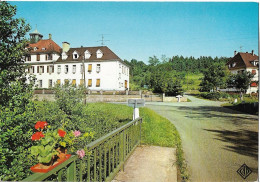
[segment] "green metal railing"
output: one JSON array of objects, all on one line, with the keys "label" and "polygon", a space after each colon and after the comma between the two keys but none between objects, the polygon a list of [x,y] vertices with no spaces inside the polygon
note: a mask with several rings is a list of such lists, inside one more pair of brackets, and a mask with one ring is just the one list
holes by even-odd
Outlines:
[{"label": "green metal railing", "polygon": [[41,181],[45,180],[52,181],[50,180],[59,181],[111,181],[119,171],[124,169],[124,163],[134,150],[141,140],[141,128],[142,118],[138,118],[121,127],[87,145],[87,156],[83,160],[78,158],[78,156],[74,155],[69,158],[69,159],[52,170],[46,173],[35,173],[27,178],[22,181]]}]

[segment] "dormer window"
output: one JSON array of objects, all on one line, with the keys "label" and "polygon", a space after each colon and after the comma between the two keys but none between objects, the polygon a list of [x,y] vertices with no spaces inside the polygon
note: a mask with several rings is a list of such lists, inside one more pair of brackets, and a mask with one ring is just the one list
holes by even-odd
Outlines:
[{"label": "dormer window", "polygon": [[79,54],[75,51],[73,53],[73,59],[78,59],[79,58]]},{"label": "dormer window", "polygon": [[46,50],[46,48],[42,48],[42,50]]},{"label": "dormer window", "polygon": [[37,49],[37,47],[34,47],[34,51],[38,50]]},{"label": "dormer window", "polygon": [[91,55],[89,51],[87,49],[85,52],[85,59],[89,59]]},{"label": "dormer window", "polygon": [[68,56],[67,55],[64,51],[62,54],[62,60],[68,59],[67,58]]},{"label": "dormer window", "polygon": [[98,58],[102,58],[103,54],[103,52],[99,49],[98,51],[97,49],[96,56]]},{"label": "dormer window", "polygon": [[235,67],[236,65],[235,61],[233,64],[232,62],[232,67]]}]

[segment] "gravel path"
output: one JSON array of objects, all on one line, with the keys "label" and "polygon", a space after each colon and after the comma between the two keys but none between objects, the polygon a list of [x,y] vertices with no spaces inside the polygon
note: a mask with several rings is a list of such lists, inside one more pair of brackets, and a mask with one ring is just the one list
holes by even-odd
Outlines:
[{"label": "gravel path", "polygon": [[146,103],[146,107],[150,108],[171,121],[175,125],[181,136],[184,151],[192,181],[206,182],[225,181],[244,181],[242,177],[238,175],[237,170],[245,163],[253,172],[245,179],[248,181],[256,181],[258,176],[258,116],[243,114],[226,108],[220,107],[221,102],[208,101],[189,96],[187,97],[193,102],[179,103]]}]

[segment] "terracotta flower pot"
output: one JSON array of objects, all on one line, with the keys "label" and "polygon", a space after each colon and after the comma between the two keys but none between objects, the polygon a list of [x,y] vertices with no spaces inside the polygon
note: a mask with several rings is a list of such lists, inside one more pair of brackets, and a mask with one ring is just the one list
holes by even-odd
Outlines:
[{"label": "terracotta flower pot", "polygon": [[60,148],[55,149],[59,152],[57,161],[59,162],[65,159],[67,154],[67,149],[63,147],[58,147]]},{"label": "terracotta flower pot", "polygon": [[59,161],[56,161],[55,163],[55,158],[52,160],[54,161],[51,165],[51,162],[46,165],[47,164],[43,164],[39,163],[34,166],[33,166],[30,168],[32,172],[45,173],[49,172],[50,171],[59,165],[67,160],[71,157],[71,154],[66,154],[64,159]]}]

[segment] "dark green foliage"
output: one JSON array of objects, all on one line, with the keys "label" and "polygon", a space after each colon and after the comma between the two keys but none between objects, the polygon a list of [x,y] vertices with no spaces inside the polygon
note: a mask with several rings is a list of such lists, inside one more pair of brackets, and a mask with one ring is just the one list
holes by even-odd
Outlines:
[{"label": "dark green foliage", "polygon": [[[138,61],[134,59],[133,58],[130,62],[126,60],[124,62],[130,66],[130,89],[132,90],[136,90],[143,89],[144,85],[148,85],[150,89],[154,89],[151,85],[151,80],[154,73],[156,71],[159,69],[163,72],[170,72],[179,73],[176,75],[182,75],[183,73],[184,77],[188,72],[196,74],[204,72],[212,63],[220,64],[224,65],[228,60],[229,59],[221,57],[219,58],[217,57],[213,59],[214,58],[208,57],[203,57],[205,56],[196,59],[193,57],[173,56],[172,58],[168,58],[164,55],[162,55],[161,60],[161,62],[156,56],[150,57],[149,58],[149,64],[146,64],[142,61]],[[181,80],[181,84],[183,84],[183,81],[186,85],[187,83],[185,79],[185,78]],[[188,83],[191,84],[193,83]]]},{"label": "dark green foliage", "polygon": [[220,100],[222,98],[226,99],[230,97],[231,96],[227,93],[221,92],[203,92],[199,94],[200,97],[211,100]]},{"label": "dark green foliage", "polygon": [[30,29],[29,25],[23,19],[13,18],[16,14],[16,7],[6,2],[2,1],[0,3],[0,78],[0,155],[0,181],[15,180],[20,180],[29,174],[28,169],[24,167],[32,165],[30,154],[27,150],[31,145],[30,141],[31,133],[32,133],[31,129],[34,125],[32,116],[35,110],[34,104],[30,100],[32,93],[32,85],[25,82],[25,74],[22,57],[25,53],[25,46],[27,41],[24,36]]},{"label": "dark green foliage", "polygon": [[241,73],[238,73],[240,74],[232,75],[234,76],[230,78],[233,79],[233,83],[232,87],[233,86],[242,92],[246,92],[247,88],[248,89],[251,82],[251,79],[255,76],[250,72],[245,72]]},{"label": "dark green foliage", "polygon": [[223,63],[216,63],[209,65],[208,69],[204,70],[203,73],[204,76],[201,82],[200,87],[201,85],[200,91],[205,91],[207,92],[211,90],[216,91],[217,89],[217,87],[224,87],[226,84],[227,77],[228,73],[227,69]]}]

